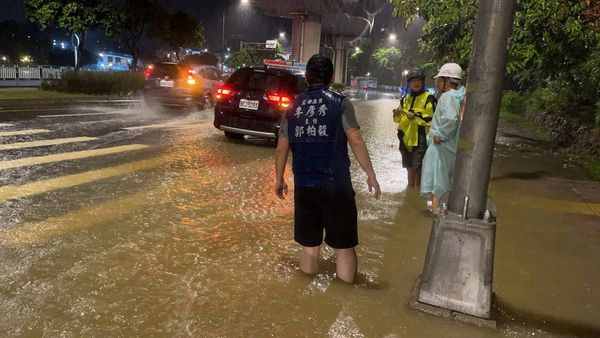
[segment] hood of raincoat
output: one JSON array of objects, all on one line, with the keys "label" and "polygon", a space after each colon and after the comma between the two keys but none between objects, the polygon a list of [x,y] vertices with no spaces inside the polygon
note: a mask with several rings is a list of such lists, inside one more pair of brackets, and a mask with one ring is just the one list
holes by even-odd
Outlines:
[{"label": "hood of raincoat", "polygon": [[457,89],[451,89],[451,90],[447,92],[447,94],[452,96],[460,103],[458,104],[462,106],[464,100],[465,94],[465,86],[462,86]]}]

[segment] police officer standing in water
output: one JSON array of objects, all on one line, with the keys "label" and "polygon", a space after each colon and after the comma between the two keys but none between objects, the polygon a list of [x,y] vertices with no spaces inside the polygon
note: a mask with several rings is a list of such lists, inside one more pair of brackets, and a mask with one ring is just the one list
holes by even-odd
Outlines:
[{"label": "police officer standing in water", "polygon": [[275,194],[283,200],[289,189],[283,177],[290,148],[292,152],[292,167],[294,175],[294,202],[295,206],[294,225],[294,240],[302,246],[300,257],[300,269],[309,275],[318,273],[319,255],[325,229],[325,243],[335,250],[336,258],[336,276],[347,283],[353,283],[357,269],[357,259],[354,247],[358,244],[357,223],[357,211],[350,173],[349,144],[357,161],[366,173],[368,189],[378,199],[381,193],[366,145],[361,135],[352,103],[344,96],[328,89],[333,75],[333,63],[327,58],[318,54],[312,56],[307,64],[306,73],[307,91],[296,98],[286,112],[281,124],[276,154],[276,173]]},{"label": "police officer standing in water", "polygon": [[412,188],[416,188],[420,187],[421,179],[421,171],[423,158],[427,149],[427,137],[435,109],[436,103],[435,97],[425,90],[425,73],[418,69],[413,69],[408,72],[407,79],[410,92],[401,99],[399,107],[393,111],[393,119],[397,124],[399,143],[399,148],[402,158],[402,166],[407,169],[408,183],[408,187]]}]

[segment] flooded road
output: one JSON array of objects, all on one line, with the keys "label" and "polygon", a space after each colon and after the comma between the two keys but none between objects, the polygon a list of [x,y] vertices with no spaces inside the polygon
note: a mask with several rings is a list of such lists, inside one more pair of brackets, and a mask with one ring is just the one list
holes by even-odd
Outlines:
[{"label": "flooded road", "polygon": [[499,135],[491,190],[499,208],[494,280],[500,313],[496,332],[408,310],[409,295],[423,266],[431,224],[423,202],[414,191],[408,191],[390,111],[398,101],[385,99],[353,102],[383,191],[382,200],[376,201],[368,194],[363,173],[353,160],[353,179],[359,212],[359,275],[356,285],[347,285],[334,279],[335,265],[332,250],[325,248],[321,274],[311,278],[300,273],[297,264],[298,247],[292,240],[293,200],[280,201],[273,195],[274,163],[272,142],[263,140],[230,141],[212,126],[212,114],[208,111],[186,115],[153,113],[145,109],[85,109],[67,112],[0,114],[0,335],[11,337],[267,337],[512,337],[537,336],[560,337],[600,336],[600,200],[598,183],[587,182],[577,168],[564,167],[562,162],[533,140],[510,128]]}]

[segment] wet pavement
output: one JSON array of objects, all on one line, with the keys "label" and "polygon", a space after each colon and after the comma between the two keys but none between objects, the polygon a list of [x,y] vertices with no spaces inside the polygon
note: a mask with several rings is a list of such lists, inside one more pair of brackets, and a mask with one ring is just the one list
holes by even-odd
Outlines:
[{"label": "wet pavement", "polygon": [[212,112],[162,114],[143,108],[118,109],[100,108],[0,113],[0,331],[2,336],[51,337],[212,337],[216,336],[271,337],[308,336],[313,337],[600,337],[600,184],[584,180],[586,176],[519,129],[503,124],[498,142],[490,191],[499,208],[495,261],[494,286],[500,312],[497,330],[479,328],[409,310],[407,305],[412,287],[423,266],[432,221],[416,192],[407,190],[390,111],[398,102],[380,95],[353,102],[383,190],[382,200],[376,201],[366,191],[365,176],[353,161],[353,178],[359,210],[359,277],[355,286],[335,281],[333,251],[325,248],[321,274],[311,278],[300,273],[296,263],[298,248],[292,240],[293,201],[279,201],[272,192],[274,177],[273,142],[262,140],[231,141],[212,126]]}]

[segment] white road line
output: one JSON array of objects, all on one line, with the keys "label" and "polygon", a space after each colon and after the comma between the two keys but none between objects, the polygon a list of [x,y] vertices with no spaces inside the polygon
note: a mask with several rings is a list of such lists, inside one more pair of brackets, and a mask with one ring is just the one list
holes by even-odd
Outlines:
[{"label": "white road line", "polygon": [[14,125],[10,123],[0,123],[0,127],[9,127]]},{"label": "white road line", "polygon": [[113,112],[109,112],[87,113],[66,114],[46,115],[42,115],[36,116],[39,118],[47,118],[68,117],[87,116],[108,115],[133,115],[136,113],[121,111],[114,111]]},{"label": "white road line", "polygon": [[45,129],[32,129],[30,130],[10,131],[4,132],[0,132],[0,137],[14,136],[23,135],[30,135],[42,133],[47,133],[52,131]]},{"label": "white road line", "polygon": [[154,159],[143,160],[116,166],[99,169],[78,174],[69,175],[56,178],[28,183],[21,185],[12,185],[0,187],[0,203],[9,200],[27,197],[76,186],[86,184],[143,170],[147,170],[159,167],[165,163],[161,159],[153,158]]},{"label": "white road line", "polygon": [[121,129],[128,130],[138,130],[142,129],[159,128],[173,128],[190,126],[194,126],[199,124],[202,122],[171,122],[167,123],[147,125],[146,125],[131,127],[126,127]]},{"label": "white road line", "polygon": [[85,142],[98,139],[96,137],[76,137],[72,138],[61,138],[57,139],[36,141],[26,142],[13,143],[9,144],[0,144],[0,151],[5,150],[9,150],[29,148],[45,146],[50,146],[71,143]]},{"label": "white road line", "polygon": [[72,160],[101,156],[125,152],[147,148],[150,146],[139,144],[128,145],[90,150],[71,152],[42,156],[30,157],[21,159],[5,161],[0,161],[0,170],[10,169],[28,166]]}]

